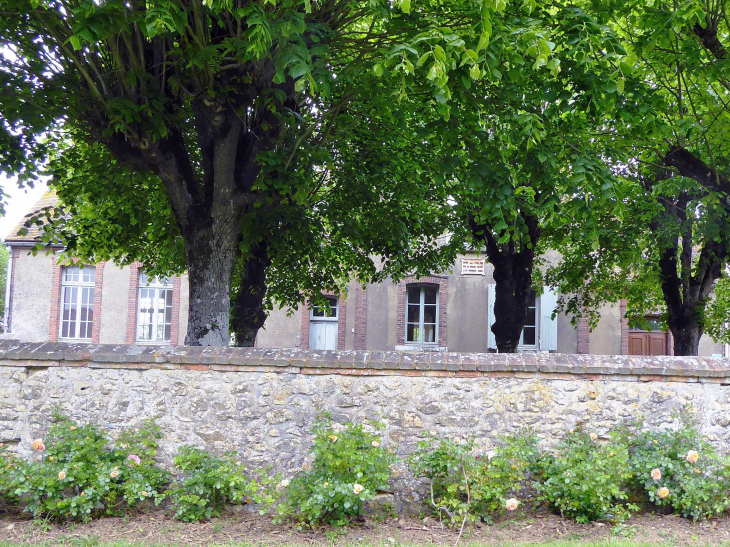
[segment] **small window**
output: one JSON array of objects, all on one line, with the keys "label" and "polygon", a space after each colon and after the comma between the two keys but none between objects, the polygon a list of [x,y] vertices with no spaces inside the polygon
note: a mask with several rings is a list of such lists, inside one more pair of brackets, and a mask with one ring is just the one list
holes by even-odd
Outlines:
[{"label": "small window", "polygon": [[533,348],[537,348],[538,343],[537,328],[537,300],[535,291],[531,289],[528,299],[528,308],[524,326],[520,340],[519,346],[528,349]]},{"label": "small window", "polygon": [[71,266],[63,268],[62,284],[60,338],[64,339],[91,340],[94,315],[94,302],[95,270],[94,266]]},{"label": "small window", "polygon": [[436,344],[438,340],[438,286],[430,285],[407,285],[406,335],[406,343],[423,344]]},{"label": "small window", "polygon": [[173,289],[171,279],[163,277],[151,277],[141,271],[138,301],[139,306],[138,314],[137,340],[141,342],[169,343],[171,339],[172,313],[172,303]]},{"label": "small window", "polygon": [[319,306],[313,305],[310,310],[310,318],[318,320],[327,320],[338,321],[338,299],[335,297],[326,297],[325,299],[329,307],[329,311],[325,306]]}]

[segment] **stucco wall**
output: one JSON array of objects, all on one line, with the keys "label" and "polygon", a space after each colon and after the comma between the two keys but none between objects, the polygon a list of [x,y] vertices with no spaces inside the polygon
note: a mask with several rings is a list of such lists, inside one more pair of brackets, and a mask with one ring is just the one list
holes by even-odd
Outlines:
[{"label": "stucco wall", "polygon": [[50,308],[53,256],[40,252],[34,256],[30,255],[27,248],[20,248],[19,256],[13,260],[14,276],[14,282],[12,288],[12,310],[11,333],[6,333],[1,337],[19,339],[31,342],[48,340],[48,334],[50,319]]},{"label": "stucco wall", "polygon": [[301,307],[297,310],[293,310],[291,315],[287,315],[287,308],[274,309],[265,322],[263,328],[259,330],[257,337],[257,345],[260,347],[284,347],[293,348],[299,346],[301,331],[302,313]]},{"label": "stucco wall", "polygon": [[120,268],[108,261],[104,266],[101,305],[102,305],[99,343],[106,344],[125,344],[129,294],[130,271],[128,267]]},{"label": "stucco wall", "polygon": [[[113,430],[140,423],[143,418],[156,417],[163,430],[162,459],[168,463],[179,445],[190,444],[218,451],[235,449],[250,462],[270,464],[287,477],[298,470],[306,460],[311,440],[308,431],[319,410],[330,410],[336,423],[382,417],[387,423],[383,439],[403,457],[410,453],[426,430],[451,437],[474,435],[481,450],[493,448],[501,435],[530,425],[548,445],[562,432],[581,424],[603,437],[615,425],[644,416],[651,428],[673,428],[676,413],[686,405],[695,413],[701,430],[723,451],[730,451],[730,361],[710,358],[662,358],[543,355],[456,354],[379,352],[185,348],[163,349],[146,346],[72,346],[64,344],[24,344],[0,342],[0,440],[22,454],[30,454],[32,440],[44,435],[52,409],[57,406],[78,421],[96,423]],[[401,464],[396,471],[397,493],[405,503],[419,498],[419,490]]]},{"label": "stucco wall", "polygon": [[187,275],[182,275],[181,278],[180,305],[178,344],[180,345],[184,345],[187,332],[187,328],[189,304],[189,280]]},{"label": "stucco wall", "polygon": [[591,354],[608,355],[621,355],[621,317],[620,306],[617,304],[610,304],[602,307],[600,311],[600,319],[598,325],[590,334],[590,350]]},{"label": "stucco wall", "polygon": [[485,276],[467,276],[455,275],[449,278],[448,291],[447,322],[447,347],[453,349],[457,347],[459,351],[468,352],[488,352],[487,330],[488,326],[488,309],[487,286],[491,281]]}]

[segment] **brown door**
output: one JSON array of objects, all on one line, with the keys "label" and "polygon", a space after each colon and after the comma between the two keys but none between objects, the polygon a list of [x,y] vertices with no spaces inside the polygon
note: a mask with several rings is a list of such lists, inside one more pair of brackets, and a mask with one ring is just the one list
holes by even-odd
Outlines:
[{"label": "brown door", "polygon": [[629,331],[629,355],[647,355],[651,356],[668,355],[668,334],[663,332]]}]

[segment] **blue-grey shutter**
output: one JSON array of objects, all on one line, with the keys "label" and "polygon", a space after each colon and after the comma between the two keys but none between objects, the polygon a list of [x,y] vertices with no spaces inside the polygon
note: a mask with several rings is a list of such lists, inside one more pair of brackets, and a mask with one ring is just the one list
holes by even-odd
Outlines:
[{"label": "blue-grey shutter", "polygon": [[496,293],[495,289],[496,285],[494,284],[487,285],[488,291],[488,321],[487,330],[488,344],[488,348],[496,350],[497,348],[495,337],[491,329],[491,328],[495,321],[494,310],[495,297]]},{"label": "blue-grey shutter", "polygon": [[543,293],[540,297],[540,316],[539,320],[540,332],[540,349],[548,351],[557,351],[557,316],[554,320],[550,317],[557,306],[558,295],[551,288],[547,286],[543,288]]}]

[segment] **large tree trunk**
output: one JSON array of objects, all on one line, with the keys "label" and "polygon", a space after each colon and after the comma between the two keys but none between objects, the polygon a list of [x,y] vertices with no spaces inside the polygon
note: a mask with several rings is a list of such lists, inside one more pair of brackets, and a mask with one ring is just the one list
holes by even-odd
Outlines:
[{"label": "large tree trunk", "polygon": [[698,356],[699,344],[703,331],[696,320],[685,320],[675,327],[669,327],[674,339],[674,355],[681,356]]},{"label": "large tree trunk", "polygon": [[495,322],[491,329],[494,334],[498,353],[515,353],[524,327],[527,313],[529,295],[532,289],[532,274],[534,253],[508,252],[500,255],[496,260],[490,256],[490,261],[494,266],[494,277],[496,284],[494,310]]},{"label": "large tree trunk", "polygon": [[201,230],[189,235],[186,241],[186,252],[189,280],[189,310],[187,335],[185,341],[186,345],[216,346],[221,347],[227,346],[229,342],[230,302],[230,289],[232,276],[238,253],[238,230]]},{"label": "large tree trunk", "polygon": [[496,284],[494,310],[495,322],[491,329],[494,334],[498,353],[516,353],[525,323],[530,295],[533,283],[532,277],[535,255],[535,248],[541,232],[536,218],[522,214],[527,227],[529,239],[532,244],[530,248],[510,242],[505,244],[499,243],[489,226],[476,224],[473,217],[470,222],[473,235],[485,243],[488,258],[494,269],[493,275]]},{"label": "large tree trunk", "polygon": [[232,320],[232,330],[236,336],[237,345],[244,347],[253,347],[255,342],[258,331],[264,324],[267,314],[263,304],[267,289],[266,284],[266,269],[272,264],[268,254],[268,242],[264,240],[251,248],[250,256],[246,256],[240,283],[236,295],[233,307]]}]

